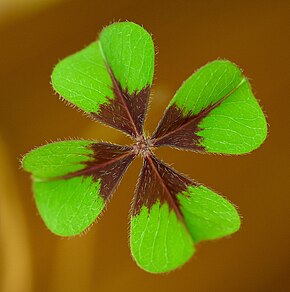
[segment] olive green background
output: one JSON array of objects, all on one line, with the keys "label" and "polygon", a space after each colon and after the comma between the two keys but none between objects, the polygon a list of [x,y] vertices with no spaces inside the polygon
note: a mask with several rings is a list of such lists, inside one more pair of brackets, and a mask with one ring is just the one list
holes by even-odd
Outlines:
[{"label": "olive green background", "polygon": [[[286,291],[290,290],[289,269],[289,151],[290,61],[289,57],[290,43],[289,35],[290,1],[282,1],[121,1],[76,0],[72,1],[55,1],[50,5],[27,12],[24,6],[0,19],[0,220],[0,292],[61,291],[153,291]],[[197,68],[217,58],[227,58],[242,67],[246,76],[250,78],[254,91],[268,117],[269,135],[263,146],[249,155],[235,156],[205,155],[160,148],[156,153],[176,168],[224,195],[238,207],[243,219],[241,230],[229,238],[202,243],[198,246],[196,255],[183,268],[166,275],[151,275],[139,269],[131,258],[128,243],[128,214],[141,161],[136,161],[130,168],[101,219],[85,235],[69,239],[64,239],[51,234],[45,227],[37,212],[33,199],[29,176],[20,169],[19,158],[32,148],[46,142],[70,137],[99,138],[118,143],[129,143],[128,139],[118,132],[91,121],[80,113],[61,102],[53,92],[49,83],[51,70],[58,60],[82,48],[95,39],[102,27],[113,21],[127,19],[142,24],[152,33],[158,53],[151,107],[146,126],[148,132],[153,131],[164,109],[179,86]]]}]

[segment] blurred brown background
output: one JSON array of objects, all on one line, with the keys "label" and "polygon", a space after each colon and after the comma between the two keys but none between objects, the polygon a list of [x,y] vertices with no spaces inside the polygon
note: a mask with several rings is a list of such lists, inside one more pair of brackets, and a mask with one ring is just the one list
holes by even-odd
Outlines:
[{"label": "blurred brown background", "polygon": [[[290,62],[289,55],[290,46],[289,31],[290,1],[212,1],[198,0],[186,1],[80,0],[72,1],[0,0],[0,215],[0,292],[61,291],[191,291],[290,291],[289,272],[289,151]],[[171,163],[179,170],[220,192],[237,205],[244,219],[241,230],[230,238],[199,244],[197,254],[181,269],[166,275],[151,275],[139,269],[131,258],[128,243],[128,213],[141,161],[136,161],[129,170],[103,217],[85,235],[70,239],[64,239],[53,235],[45,227],[37,212],[33,199],[29,175],[19,169],[19,158],[33,147],[58,138],[78,137],[89,138],[100,138],[119,143],[129,142],[122,134],[93,122],[59,101],[49,85],[51,70],[58,60],[82,48],[94,40],[101,28],[114,20],[128,20],[142,24],[152,33],[158,49],[155,83],[147,127],[148,131],[153,131],[166,105],[183,80],[200,66],[219,57],[229,59],[240,65],[252,82],[253,88],[267,115],[270,126],[268,139],[260,149],[249,155],[238,156],[214,156],[175,151],[163,148],[157,151],[162,158]]]}]

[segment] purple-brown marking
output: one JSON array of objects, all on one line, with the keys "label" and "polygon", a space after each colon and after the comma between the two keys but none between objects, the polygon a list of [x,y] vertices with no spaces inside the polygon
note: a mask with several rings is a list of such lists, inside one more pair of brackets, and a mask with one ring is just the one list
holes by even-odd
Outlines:
[{"label": "purple-brown marking", "polygon": [[92,116],[97,120],[127,133],[131,136],[135,138],[142,135],[143,131],[143,127],[149,99],[151,86],[147,86],[140,91],[129,94],[128,90],[123,90],[120,83],[115,77],[110,67],[107,64],[107,68],[111,77],[113,85],[114,99],[109,99],[108,97],[109,102],[101,105],[98,113],[91,113]]},{"label": "purple-brown marking", "polygon": [[174,105],[168,108],[163,117],[151,139],[153,146],[157,147],[166,145],[181,148],[193,150],[198,151],[203,151],[204,147],[200,145],[201,137],[196,134],[199,130],[198,125],[203,117],[198,115],[194,116],[190,115],[183,116],[182,111]]},{"label": "purple-brown marking", "polygon": [[158,200],[162,204],[166,202],[171,210],[174,210],[178,218],[182,219],[182,215],[177,197],[177,194],[186,190],[191,185],[198,185],[192,180],[179,173],[158,159],[151,153],[144,158],[143,166],[140,175],[133,203],[132,214],[133,216],[139,214],[143,205],[150,209]]},{"label": "purple-brown marking", "polygon": [[110,199],[112,194],[118,185],[122,177],[132,161],[136,156],[133,152],[131,147],[122,146],[105,143],[95,143],[88,146],[95,152],[91,155],[92,159],[83,163],[87,166],[85,168],[75,172],[66,175],[60,178],[64,179],[68,179],[79,176],[92,177],[94,181],[101,180],[100,196],[106,201]]}]

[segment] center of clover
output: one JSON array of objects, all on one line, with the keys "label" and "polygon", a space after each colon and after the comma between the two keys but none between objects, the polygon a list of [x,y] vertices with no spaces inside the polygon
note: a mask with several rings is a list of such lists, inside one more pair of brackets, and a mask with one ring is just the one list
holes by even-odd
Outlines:
[{"label": "center of clover", "polygon": [[148,155],[150,151],[150,147],[152,146],[149,139],[148,141],[144,136],[140,136],[136,138],[136,142],[133,146],[133,150],[136,155],[142,155],[144,157]]}]

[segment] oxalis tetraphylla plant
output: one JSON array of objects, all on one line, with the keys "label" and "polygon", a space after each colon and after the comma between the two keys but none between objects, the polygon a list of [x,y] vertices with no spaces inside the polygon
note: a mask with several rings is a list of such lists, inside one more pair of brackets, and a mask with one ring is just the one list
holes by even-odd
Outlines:
[{"label": "oxalis tetraphylla plant", "polygon": [[210,63],[198,70],[183,83],[168,106],[157,128],[151,137],[144,136],[143,127],[154,71],[154,46],[150,34],[136,24],[129,22],[120,22],[104,28],[97,40],[84,49],[58,63],[52,72],[52,86],[65,99],[78,107],[94,119],[124,132],[136,142],[131,146],[122,146],[109,143],[80,140],[71,140],[47,144],[28,153],[23,160],[23,168],[32,173],[35,198],[38,209],[46,225],[53,233],[63,236],[73,236],[81,233],[95,221],[112,195],[125,172],[137,154],[143,156],[143,164],[132,206],[130,221],[130,245],[132,254],[138,265],[148,272],[157,273],[168,272],[180,266],[190,259],[195,251],[195,244],[201,241],[219,238],[236,232],[240,226],[240,219],[235,207],[225,199],[211,190],[178,172],[157,158],[152,151],[155,147],[167,146],[204,153],[239,154],[248,153],[261,145],[267,134],[267,124],[263,113],[252,92],[248,81],[236,65],[226,60],[218,60]]}]

